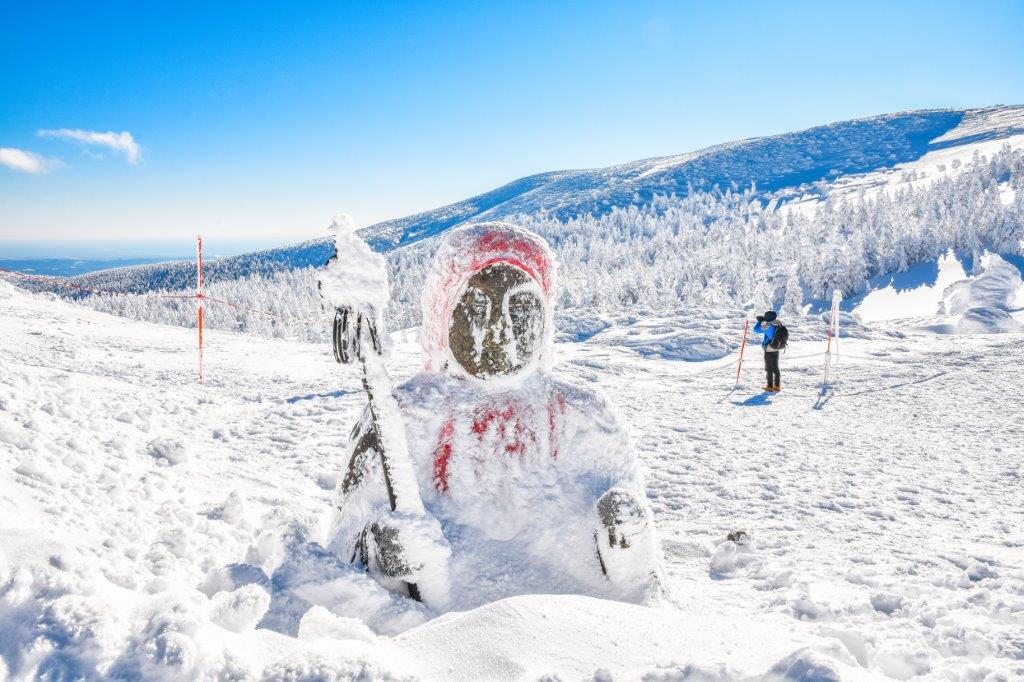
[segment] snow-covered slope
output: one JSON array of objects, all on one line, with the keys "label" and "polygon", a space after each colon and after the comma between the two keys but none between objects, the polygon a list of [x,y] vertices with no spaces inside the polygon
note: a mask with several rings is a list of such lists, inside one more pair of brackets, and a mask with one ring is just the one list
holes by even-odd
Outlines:
[{"label": "snow-covered slope", "polygon": [[[745,189],[756,183],[758,190],[768,194],[785,189],[792,193],[820,181],[832,181],[840,177],[877,171],[917,160],[934,149],[1024,134],[1024,106],[1010,109],[913,111],[841,122],[787,134],[732,142],[685,154],[643,160],[600,169],[562,171],[531,176],[476,197],[424,213],[375,225],[365,230],[366,239],[382,249],[423,239],[463,222],[540,213],[563,219],[588,213],[600,215],[617,206],[646,205],[657,195],[683,195],[717,186]],[[973,127],[971,136],[958,136],[954,131],[965,122]],[[990,120],[995,112],[1007,114],[996,122]]]},{"label": "snow-covered slope", "polygon": [[[823,194],[832,197],[854,197],[861,194],[870,197],[881,191],[891,190],[896,187],[920,187],[929,185],[938,178],[954,177],[970,168],[975,156],[990,157],[1005,146],[1016,149],[1024,147],[1024,107],[997,107],[965,111],[958,126],[931,141],[925,154],[914,160],[906,161],[872,172],[840,177],[826,187],[794,187],[780,192],[780,204],[787,201],[790,207],[811,208],[817,205]],[[1009,193],[1004,196],[1005,204],[1013,201]]]},{"label": "snow-covered slope", "polygon": [[[616,207],[647,206],[658,195],[684,195],[717,187],[745,190],[756,184],[759,196],[807,206],[831,191],[853,195],[861,190],[898,182],[914,171],[933,178],[956,173],[975,152],[991,154],[1006,143],[1016,148],[1024,145],[1024,106],[962,110],[930,110],[905,112],[830,124],[788,134],[732,142],[685,154],[648,159],[600,169],[556,171],[523,178],[476,197],[419,214],[366,227],[361,233],[378,251],[422,241],[459,224],[529,214],[564,219],[587,214],[604,215]],[[323,263],[331,253],[327,238],[209,262],[206,274],[207,283]],[[160,288],[175,290],[194,287],[194,266],[188,263],[136,266],[88,274],[74,279],[80,285],[138,293]]]},{"label": "snow-covered slope", "polygon": [[[559,343],[556,375],[605,390],[628,425],[644,464],[676,604],[654,609],[579,597],[525,596],[435,618],[412,605],[397,604],[365,578],[324,562],[309,541],[321,538],[347,435],[364,402],[355,373],[334,363],[326,347],[219,332],[208,334],[206,383],[195,383],[194,331],[114,318],[45,296],[30,295],[0,285],[0,677],[194,679],[539,679],[779,679],[1013,679],[1024,675],[1024,518],[1021,505],[1021,426],[1013,410],[1024,387],[1017,354],[1024,334],[904,337],[857,327],[841,339],[836,388],[822,397],[816,388],[822,360],[819,330],[810,320],[793,325],[794,343],[783,358],[783,394],[761,395],[757,358],[749,358],[741,389],[734,391],[731,359],[682,363],[622,342],[617,329],[598,330],[585,342]],[[399,381],[419,368],[415,338],[398,333],[390,368]],[[283,598],[295,573],[323,571],[331,570],[303,602]],[[738,335],[738,318],[723,314],[707,338]],[[258,569],[272,577],[233,589],[228,580]],[[642,335],[656,345],[659,322],[636,320]],[[737,528],[752,534],[749,543],[724,541]]]},{"label": "snow-covered slope", "polygon": [[[316,239],[293,245],[218,259],[204,261],[204,284],[212,284],[255,276],[271,276],[282,271],[321,265],[331,256],[332,248],[328,239]],[[158,290],[178,291],[185,290],[194,290],[196,283],[196,265],[194,260],[132,266],[98,271],[68,279],[78,286],[97,288],[115,292],[140,293]]]}]

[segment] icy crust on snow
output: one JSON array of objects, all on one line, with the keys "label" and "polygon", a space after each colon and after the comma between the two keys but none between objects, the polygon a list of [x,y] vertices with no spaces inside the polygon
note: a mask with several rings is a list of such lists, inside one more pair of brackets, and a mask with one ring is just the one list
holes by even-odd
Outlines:
[{"label": "icy crust on snow", "polygon": [[963,311],[955,327],[959,334],[986,334],[1020,332],[1024,327],[1020,323],[1003,310],[991,307],[973,307]]},{"label": "icy crust on snow", "polygon": [[355,234],[355,225],[348,215],[342,214],[335,218],[330,229],[333,235],[336,254],[322,270],[319,277],[322,296],[335,308],[349,307],[367,312],[376,318],[382,316],[389,300],[389,295],[386,262],[381,254],[373,252],[367,244]]},{"label": "icy crust on snow", "polygon": [[[406,425],[411,457],[425,508],[439,520],[451,549],[448,572],[451,586],[451,609],[461,610],[512,595],[532,593],[581,593],[643,603],[657,597],[658,590],[650,575],[662,571],[649,510],[644,508],[646,528],[634,547],[604,559],[612,580],[604,577],[595,541],[599,525],[596,503],[603,494],[614,488],[627,491],[640,501],[646,496],[631,444],[609,405],[596,394],[537,373],[512,390],[496,390],[478,382],[423,372],[395,390]],[[339,486],[330,536],[332,550],[341,557],[351,557],[363,529],[386,511],[387,501],[378,458],[372,450],[350,465],[359,471],[361,484],[347,491]],[[351,439],[346,459],[371,427],[366,413]]]},{"label": "icy crust on snow", "polygon": [[[624,351],[649,359],[699,363],[737,357],[746,320],[753,327],[752,315],[761,312],[727,309],[683,308],[670,314],[641,311],[635,313],[603,314],[570,312],[557,314],[556,319],[560,332],[557,338],[562,343],[582,343],[592,348],[611,352]],[[824,341],[827,337],[828,310],[814,310],[812,306],[805,306],[807,314],[791,316],[784,310],[782,319],[793,337],[803,341],[818,340]],[[842,337],[864,339],[898,335],[898,331],[865,324],[857,313],[840,311]],[[759,352],[760,336],[749,332],[745,356],[749,359]],[[613,372],[611,366],[601,368]]]},{"label": "icy crust on snow", "polygon": [[[687,309],[674,314],[634,313],[606,314],[582,313],[571,311],[557,314],[556,320],[560,330],[559,341],[584,341],[596,346],[625,348],[642,356],[696,362],[720,359],[734,351],[742,335],[744,313],[713,310]],[[726,334],[722,328],[735,328],[734,334]]]}]

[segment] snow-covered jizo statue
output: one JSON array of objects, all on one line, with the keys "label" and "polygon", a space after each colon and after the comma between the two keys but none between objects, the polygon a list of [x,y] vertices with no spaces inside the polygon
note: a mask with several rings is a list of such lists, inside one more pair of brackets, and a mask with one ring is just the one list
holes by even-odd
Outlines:
[{"label": "snow-covered jizo statue", "polygon": [[422,295],[424,369],[395,390],[416,481],[430,524],[392,512],[379,451],[380,436],[368,409],[352,432],[336,494],[329,546],[340,557],[366,567],[385,587],[402,592],[410,584],[448,581],[443,608],[464,609],[507,596],[528,593],[577,593],[645,603],[660,593],[663,582],[660,551],[632,445],[606,402],[592,391],[554,378],[548,373],[553,351],[553,312],[556,266],[545,241],[533,233],[507,223],[491,222],[451,230],[440,245]]}]

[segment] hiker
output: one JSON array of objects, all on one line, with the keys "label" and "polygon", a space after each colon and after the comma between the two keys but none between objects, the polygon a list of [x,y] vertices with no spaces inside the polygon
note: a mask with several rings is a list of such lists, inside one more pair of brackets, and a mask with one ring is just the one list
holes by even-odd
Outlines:
[{"label": "hiker", "polygon": [[785,348],[788,342],[788,331],[778,319],[777,313],[773,310],[769,310],[763,315],[756,316],[757,323],[754,328],[753,332],[763,334],[762,347],[764,351],[764,359],[767,382],[763,389],[764,391],[777,392],[781,391],[781,381],[779,363],[780,352]]},{"label": "hiker", "polygon": [[378,426],[366,410],[352,432],[336,494],[329,538],[330,548],[339,558],[366,570],[388,589],[398,592],[426,577],[412,556],[438,556],[447,562],[451,609],[463,609],[522,593],[576,593],[643,603],[656,599],[665,581],[651,512],[632,446],[608,403],[594,392],[550,376],[554,331],[552,303],[557,268],[546,242],[534,233],[507,223],[493,222],[452,229],[441,242],[422,292],[422,344],[424,369],[395,390],[417,483],[427,515],[438,522],[443,537],[422,530],[427,526],[391,511],[379,448]]}]

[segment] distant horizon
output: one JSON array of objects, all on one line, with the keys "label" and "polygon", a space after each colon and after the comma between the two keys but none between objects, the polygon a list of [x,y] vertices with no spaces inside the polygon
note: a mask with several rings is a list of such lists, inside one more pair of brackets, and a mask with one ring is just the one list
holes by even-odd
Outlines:
[{"label": "distant horizon", "polygon": [[[194,260],[196,256],[196,242],[194,233],[183,239],[128,240],[67,240],[63,239],[7,240],[0,238],[0,261],[72,260],[101,261],[150,259],[167,260]],[[204,239],[204,258],[228,257],[245,253],[284,246],[317,238],[313,236],[304,238],[291,238],[281,241],[272,238],[257,240],[240,240]],[[326,229],[322,236],[327,237]]]}]

